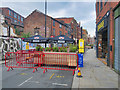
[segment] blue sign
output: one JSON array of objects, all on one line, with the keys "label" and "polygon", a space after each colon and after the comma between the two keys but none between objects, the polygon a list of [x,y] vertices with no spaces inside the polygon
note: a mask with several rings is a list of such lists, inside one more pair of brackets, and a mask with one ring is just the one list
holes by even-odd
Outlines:
[{"label": "blue sign", "polygon": [[83,54],[78,54],[78,67],[83,67]]}]

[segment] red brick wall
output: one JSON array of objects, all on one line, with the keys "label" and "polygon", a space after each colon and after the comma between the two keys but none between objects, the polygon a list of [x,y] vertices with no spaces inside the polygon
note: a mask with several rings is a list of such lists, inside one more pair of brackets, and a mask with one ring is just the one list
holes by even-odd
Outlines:
[{"label": "red brick wall", "polygon": [[[60,23],[58,23],[58,22],[54,20],[55,22],[55,26],[53,26],[53,19],[52,22],[52,35],[53,33],[53,27],[55,30],[55,34],[56,36],[61,34],[58,32],[62,31],[62,34],[65,35],[65,33],[68,33],[68,31],[64,29],[67,27],[65,26],[61,24],[62,26],[62,28],[59,27]],[[67,28],[67,29],[68,29],[69,28]]]},{"label": "red brick wall", "polygon": [[[34,36],[34,28],[36,28],[36,27],[41,29],[39,29],[39,33],[43,38],[45,35],[45,15],[44,14],[40,12],[35,10],[35,11],[32,12],[29,16],[24,19],[24,33],[26,33],[30,32],[32,36],[33,34]],[[55,36],[58,36],[59,35],[59,31],[62,31],[62,34],[66,35],[65,34],[65,27],[62,23],[61,26],[62,24],[62,28],[59,28],[59,24],[61,23],[55,20],[49,16],[47,16],[46,19],[46,25],[47,29],[46,27],[47,35],[45,36],[50,37],[52,34],[53,36],[53,27],[55,30]],[[53,19],[55,22],[55,26],[53,26]]]},{"label": "red brick wall", "polygon": [[[99,15],[97,16],[97,18],[96,18],[96,25],[102,18],[107,13],[108,10],[110,10],[110,45],[112,45],[112,51],[110,51],[110,67],[113,67],[113,62],[114,62],[114,52],[113,52],[114,51],[114,42],[113,42],[113,39],[114,39],[114,16],[113,16],[113,10],[118,3],[118,2],[107,2],[106,5],[104,5],[105,2],[103,2],[103,8],[100,13],[100,3],[99,3]],[[96,15],[97,15],[97,4],[96,4]],[[110,9],[111,9],[111,10]]]},{"label": "red brick wall", "polygon": [[[42,35],[40,36],[45,37],[45,15],[36,11],[35,11],[31,13],[28,17],[24,19],[24,33],[29,33],[30,31],[31,35],[34,35],[34,28],[37,28],[35,27],[40,28],[39,31],[39,35]],[[51,18],[47,16],[46,19],[46,37],[49,37],[51,34]]]},{"label": "red brick wall", "polygon": [[71,32],[71,36],[72,34],[74,39],[76,37],[77,39],[77,26],[78,24],[74,18],[55,18],[60,21],[64,21],[64,23],[70,24],[71,28],[72,30],[73,28],[73,32]]}]

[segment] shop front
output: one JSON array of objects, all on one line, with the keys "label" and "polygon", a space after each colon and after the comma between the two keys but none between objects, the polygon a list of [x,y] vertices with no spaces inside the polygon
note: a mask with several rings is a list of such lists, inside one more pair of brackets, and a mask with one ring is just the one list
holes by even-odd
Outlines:
[{"label": "shop front", "polygon": [[114,49],[115,47],[114,54],[114,67],[117,72],[120,73],[120,3],[119,3],[114,10],[114,21],[115,25],[114,23],[115,32],[114,30],[115,34],[115,38],[114,39],[115,43],[114,47],[115,45]]},{"label": "shop front", "polygon": [[96,28],[96,32],[97,46],[97,50],[96,48],[97,53],[95,54],[97,54],[97,58],[99,58],[103,60],[104,60],[104,61],[108,66],[110,62],[109,59],[110,55],[109,51],[110,53],[109,49],[110,51],[109,47],[110,49],[109,43],[110,39],[109,34],[110,36],[109,22],[109,14],[111,13],[107,12],[104,16],[97,24]]}]

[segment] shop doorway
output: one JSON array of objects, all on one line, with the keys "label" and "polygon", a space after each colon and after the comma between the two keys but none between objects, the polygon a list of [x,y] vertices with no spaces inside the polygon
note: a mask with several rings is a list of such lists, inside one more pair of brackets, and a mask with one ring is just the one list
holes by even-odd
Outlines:
[{"label": "shop doorway", "polygon": [[108,31],[107,27],[105,28],[98,33],[98,58],[102,61],[107,65],[107,61],[108,51]]}]

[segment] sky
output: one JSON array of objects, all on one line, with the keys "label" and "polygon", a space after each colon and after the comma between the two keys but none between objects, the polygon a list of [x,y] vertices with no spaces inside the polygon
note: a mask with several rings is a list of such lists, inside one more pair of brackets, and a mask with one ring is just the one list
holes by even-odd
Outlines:
[{"label": "sky", "polygon": [[[52,18],[65,17],[74,17],[78,23],[79,22],[80,22],[82,27],[85,29],[87,29],[88,33],[89,34],[91,35],[89,36],[94,36],[95,34],[95,30],[96,26],[95,23],[96,19],[95,8],[95,3],[94,1],[90,2],[81,2],[83,1],[79,2],[76,1],[72,2],[67,2],[63,1],[61,2],[47,2],[47,15],[54,17]],[[44,13],[45,9],[44,10],[45,4],[44,2],[40,2],[40,1],[38,2],[34,1],[36,2],[31,1],[33,2],[18,2],[12,1],[14,2],[2,2],[2,5],[1,3],[0,7],[8,7],[25,17],[27,17],[30,13],[36,9]]]}]

